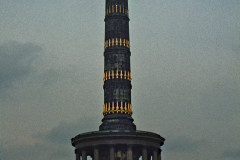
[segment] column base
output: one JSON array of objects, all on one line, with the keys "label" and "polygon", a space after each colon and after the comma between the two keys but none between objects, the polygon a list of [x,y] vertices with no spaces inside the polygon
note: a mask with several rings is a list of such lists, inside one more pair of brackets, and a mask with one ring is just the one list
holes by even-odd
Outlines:
[{"label": "column base", "polygon": [[99,127],[100,132],[101,131],[108,130],[123,130],[136,131],[136,125],[132,122],[134,121],[132,117],[130,115],[124,114],[111,114],[109,115],[105,115],[103,119],[102,118],[102,123]]}]

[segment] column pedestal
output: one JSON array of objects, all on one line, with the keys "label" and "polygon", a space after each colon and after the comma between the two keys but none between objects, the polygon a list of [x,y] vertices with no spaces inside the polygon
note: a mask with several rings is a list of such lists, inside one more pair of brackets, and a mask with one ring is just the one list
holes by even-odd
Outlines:
[{"label": "column pedestal", "polygon": [[87,156],[91,156],[95,160],[138,160],[142,155],[142,160],[151,160],[151,156],[153,160],[161,160],[161,147],[164,143],[164,138],[157,134],[151,132],[141,131],[120,131],[112,130],[110,131],[101,131],[91,132],[83,134],[78,135],[72,139],[72,144],[75,148],[76,160],[87,160]]}]

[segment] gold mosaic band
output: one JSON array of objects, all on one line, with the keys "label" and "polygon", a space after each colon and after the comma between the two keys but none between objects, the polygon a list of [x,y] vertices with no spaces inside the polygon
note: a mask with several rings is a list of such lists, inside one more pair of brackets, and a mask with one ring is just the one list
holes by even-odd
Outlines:
[{"label": "gold mosaic band", "polygon": [[103,107],[103,115],[110,114],[115,114],[113,113],[117,114],[115,113],[120,114],[127,114],[132,115],[132,107],[131,103],[123,102],[115,102],[117,103],[111,102],[113,103],[109,102],[107,103],[105,103]]},{"label": "gold mosaic band", "polygon": [[109,39],[105,41],[104,49],[105,48],[116,46],[123,46],[129,48],[130,48],[130,41],[126,39],[120,38],[111,38],[113,39]]},{"label": "gold mosaic band", "polygon": [[124,6],[120,5],[116,5],[118,4],[107,7],[106,11],[105,12],[105,16],[106,16],[112,13],[118,13],[127,14],[125,15],[129,16],[129,13],[128,8],[127,10]]},{"label": "gold mosaic band", "polygon": [[117,71],[111,70],[113,71],[106,71],[104,74],[104,79],[103,77],[104,82],[111,79],[123,79],[131,81],[132,80],[131,77],[131,72],[129,71],[125,71],[119,70],[121,71],[115,70]]}]

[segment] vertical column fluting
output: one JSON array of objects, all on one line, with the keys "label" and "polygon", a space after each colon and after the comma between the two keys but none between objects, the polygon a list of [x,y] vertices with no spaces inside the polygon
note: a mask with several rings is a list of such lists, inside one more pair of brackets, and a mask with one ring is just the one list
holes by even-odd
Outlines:
[{"label": "vertical column fluting", "polygon": [[[131,118],[132,112],[131,95],[131,91],[132,87],[131,82],[132,78],[131,77],[130,56],[131,54],[130,50],[129,27],[129,21],[128,0],[106,0],[105,17],[105,34],[104,57],[104,73],[103,77],[104,83],[104,99],[103,114],[104,116],[103,123],[100,127],[100,130],[119,129],[126,129],[135,130],[136,126],[132,123],[133,119]],[[108,115],[116,115],[114,116],[109,116],[113,119],[117,119],[115,122],[119,124],[119,121],[123,122],[122,125],[113,124],[111,121],[106,122]],[[129,122],[126,121],[127,118]]]}]

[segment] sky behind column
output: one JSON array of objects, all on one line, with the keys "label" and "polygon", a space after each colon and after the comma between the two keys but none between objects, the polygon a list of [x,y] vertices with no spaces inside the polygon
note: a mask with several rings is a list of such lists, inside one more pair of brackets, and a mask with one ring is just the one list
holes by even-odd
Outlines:
[{"label": "sky behind column", "polygon": [[[240,62],[240,0],[129,0],[131,56],[133,117],[138,130],[146,130],[158,133],[166,139],[162,154],[164,159],[179,160],[179,159],[194,160],[210,159],[215,160],[240,160]],[[1,119],[0,123],[1,145],[0,160],[40,160],[44,159],[59,160],[65,160],[74,159],[74,149],[71,145],[70,139],[80,133],[97,130],[102,118],[103,94],[103,76],[104,24],[105,0],[90,1],[76,0],[0,0],[0,107]]]}]

